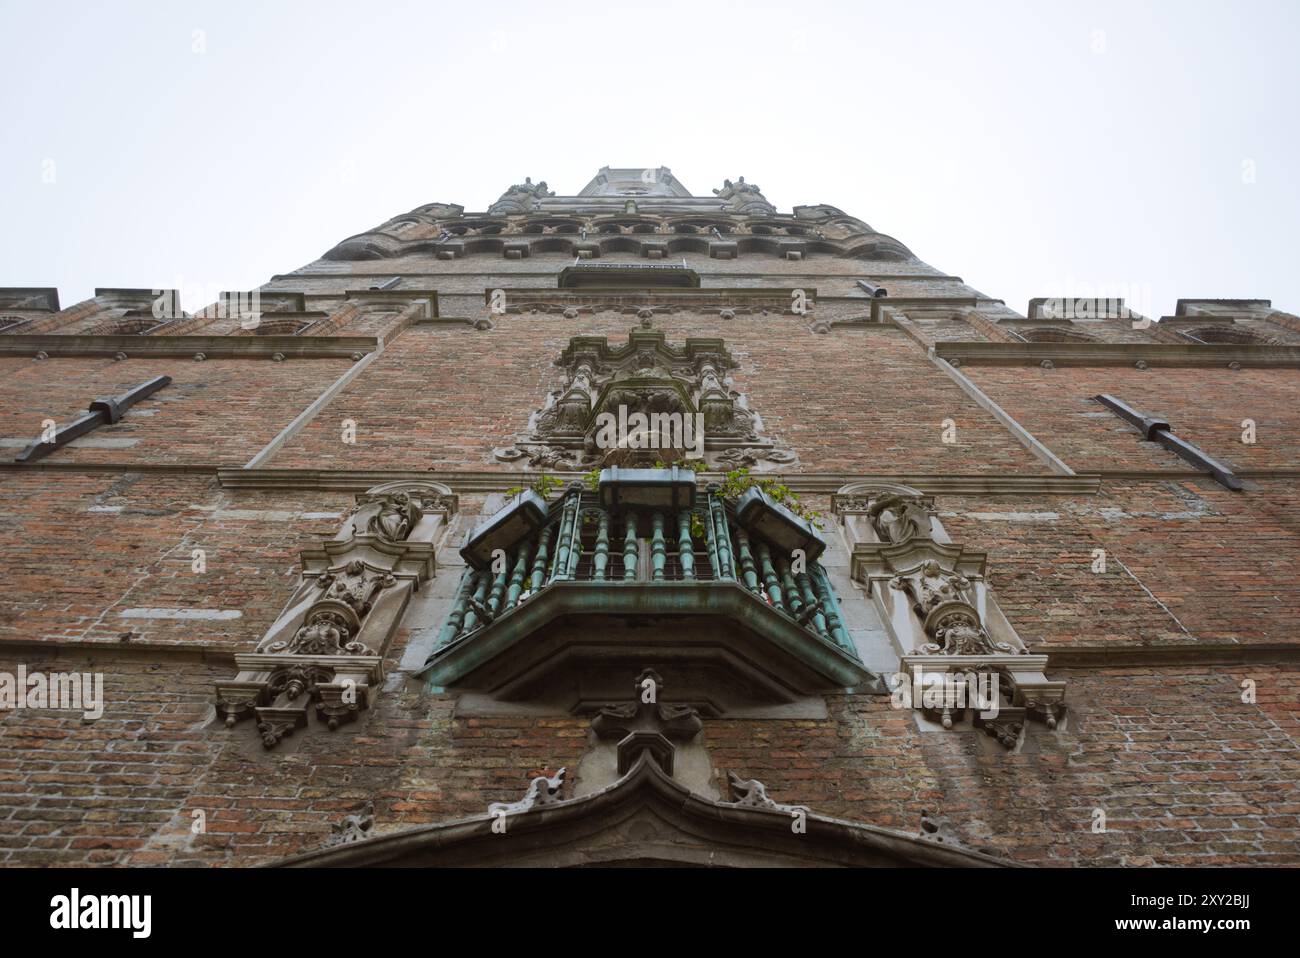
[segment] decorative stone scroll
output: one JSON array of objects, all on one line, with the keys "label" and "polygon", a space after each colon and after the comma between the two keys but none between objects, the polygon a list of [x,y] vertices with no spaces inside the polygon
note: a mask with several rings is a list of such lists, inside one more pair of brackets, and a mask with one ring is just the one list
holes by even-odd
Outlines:
[{"label": "decorative stone scroll", "polygon": [[938,520],[932,499],[904,486],[866,483],[847,487],[833,498],[832,509],[840,518],[853,546],[852,575],[867,588],[900,654],[902,668],[895,678],[894,696],[951,730],[969,715],[971,724],[1010,749],[1019,745],[1026,718],[1036,718],[1054,730],[1064,712],[1064,683],[1046,679],[1047,656],[1030,654],[988,590],[986,579],[987,556],[952,543]]},{"label": "decorative stone scroll", "polygon": [[406,481],[383,484],[357,496],[355,505],[344,518],[338,535],[302,552],[303,573],[297,590],[253,652],[236,654],[237,677],[217,684],[217,711],[228,727],[253,718],[265,748],[271,748],[315,720],[332,730],[356,719],[360,711],[369,707],[383,677],[383,659],[412,593],[435,573],[434,551],[457,504],[447,487],[433,482]]}]

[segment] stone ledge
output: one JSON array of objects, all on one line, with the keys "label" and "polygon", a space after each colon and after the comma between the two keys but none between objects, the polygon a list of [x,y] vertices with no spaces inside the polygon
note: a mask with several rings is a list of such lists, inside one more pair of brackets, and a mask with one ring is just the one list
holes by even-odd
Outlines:
[{"label": "stone ledge", "polygon": [[[996,474],[983,475],[868,474],[829,473],[797,474],[770,473],[763,477],[783,482],[799,493],[836,493],[845,485],[857,482],[890,482],[908,485],[928,494],[958,495],[983,493],[1092,495],[1098,491],[1102,479],[1095,473],[1069,476],[1052,474],[1012,476]],[[378,482],[399,479],[435,480],[446,484],[456,492],[497,492],[537,473],[510,471],[421,472],[393,470],[330,470],[287,468],[263,468],[249,469],[220,466],[217,471],[220,484],[227,488],[288,489],[321,489],[347,491],[363,491]],[[582,481],[584,473],[547,470],[547,474],[563,481]],[[701,483],[722,480],[723,473],[704,472],[697,474]]]},{"label": "stone ledge", "polygon": [[1156,646],[1139,646],[1118,644],[1101,646],[1036,646],[1030,651],[1050,655],[1053,671],[1072,668],[1091,669],[1111,669],[1156,666],[1189,666],[1300,663],[1300,641],[1293,643],[1260,643],[1254,644],[1190,642]]},{"label": "stone ledge", "polygon": [[1047,359],[1059,366],[1132,366],[1141,361],[1152,367],[1220,367],[1236,362],[1243,366],[1295,368],[1300,366],[1300,346],[1258,345],[1213,345],[1149,343],[1031,343],[941,342],[934,345],[935,355],[944,360],[973,365],[1037,366]]},{"label": "stone ledge", "polygon": [[[411,470],[327,470],[287,468],[244,468],[230,463],[77,463],[43,462],[21,465],[0,460],[0,470],[25,471],[44,470],[77,473],[144,473],[216,476],[223,488],[348,491],[363,491],[378,483],[397,480],[436,479],[459,493],[499,492],[539,473],[511,472],[422,472]],[[1096,495],[1106,481],[1124,480],[1150,482],[1209,478],[1206,473],[1188,469],[1162,470],[1104,470],[1067,476],[1051,474],[1036,475],[878,474],[770,474],[798,493],[835,494],[844,485],[863,482],[903,484],[929,495]],[[1300,469],[1240,470],[1239,478],[1261,481],[1282,481],[1300,479]],[[546,472],[562,481],[582,481],[583,473]],[[701,482],[721,480],[722,473],[699,473]]]},{"label": "stone ledge", "polygon": [[122,352],[129,358],[192,358],[200,352],[208,359],[269,359],[278,354],[286,358],[348,358],[378,350],[380,341],[377,337],[347,336],[337,337],[319,336],[192,336],[62,335],[54,333],[33,335],[0,335],[0,356],[24,356],[34,358],[39,351],[50,357],[93,357],[112,358]]},{"label": "stone ledge", "polygon": [[99,658],[118,660],[137,658],[152,662],[160,659],[193,661],[226,669],[233,668],[238,652],[232,646],[195,642],[162,643],[154,642],[123,642],[115,640],[56,639],[44,640],[19,639],[0,639],[0,658],[27,656],[33,661],[47,662],[74,658],[81,661]]}]

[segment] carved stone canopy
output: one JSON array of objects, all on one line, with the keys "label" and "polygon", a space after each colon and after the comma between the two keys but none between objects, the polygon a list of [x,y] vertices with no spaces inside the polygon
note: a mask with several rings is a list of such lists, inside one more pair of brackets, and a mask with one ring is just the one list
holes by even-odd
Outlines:
[{"label": "carved stone canopy", "polygon": [[625,345],[611,345],[605,337],[575,336],[555,363],[565,371],[566,384],[549,395],[544,407],[532,417],[529,434],[518,438],[513,447],[497,451],[497,457],[506,461],[527,456],[534,467],[590,468],[615,465],[631,466],[698,458],[700,452],[714,466],[749,464],[760,462],[790,463],[796,456],[763,435],[762,419],[749,408],[747,398],[730,386],[727,374],[738,365],[720,338],[689,338],[680,346],[668,343],[662,330],[638,329],[631,332]]}]

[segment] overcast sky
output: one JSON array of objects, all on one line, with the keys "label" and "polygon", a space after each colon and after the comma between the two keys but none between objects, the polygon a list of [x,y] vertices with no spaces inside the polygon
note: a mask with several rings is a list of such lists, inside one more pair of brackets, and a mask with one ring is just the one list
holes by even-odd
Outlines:
[{"label": "overcast sky", "polygon": [[222,289],[247,289],[311,261],[341,239],[428,201],[454,202],[479,211],[527,175],[564,195],[578,191],[601,166],[666,166],[698,196],[742,174],[784,213],[796,204],[830,203],[903,241],[921,258],[1022,311],[1031,295],[1125,295],[1139,312],[1166,316],[1180,297],[1270,298],[1281,308],[1300,312],[1296,232],[1300,217],[1300,1],[1221,2],[783,2],[382,2],[65,3],[0,1],[6,79],[0,90],[0,286],[58,286],[65,307],[92,294],[93,287],[182,287],[187,310],[207,304]]}]

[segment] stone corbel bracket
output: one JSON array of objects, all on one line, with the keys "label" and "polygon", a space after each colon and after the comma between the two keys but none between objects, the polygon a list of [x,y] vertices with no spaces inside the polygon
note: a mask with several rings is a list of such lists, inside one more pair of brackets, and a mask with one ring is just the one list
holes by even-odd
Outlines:
[{"label": "stone corbel bracket", "polygon": [[303,574],[294,595],[253,652],[236,654],[237,676],[217,684],[217,712],[228,728],[253,717],[267,749],[311,724],[311,716],[331,730],[353,720],[370,705],[384,677],[383,662],[412,594],[435,573],[434,553],[457,506],[456,498],[441,484],[416,480],[385,483],[357,495],[357,504],[344,519],[338,535],[302,552]]},{"label": "stone corbel bracket", "polygon": [[904,486],[848,487],[833,499],[833,511],[839,516],[852,543],[851,575],[867,589],[900,657],[901,669],[892,686],[896,702],[909,705],[950,730],[965,713],[972,716],[972,724],[1011,749],[1019,744],[1026,718],[1036,718],[1054,730],[1064,713],[1064,683],[1046,679],[1047,656],[1030,654],[987,586],[987,554],[951,543],[934,514],[934,500]]},{"label": "stone corbel bracket", "polygon": [[1064,714],[1065,682],[1049,680],[1045,674],[1049,657],[1042,655],[918,655],[902,656],[902,668],[893,692],[904,702],[950,729],[963,713],[970,714],[972,726],[980,729],[1009,749],[1015,749],[1020,741],[1026,720],[1032,718],[1055,730]]}]

